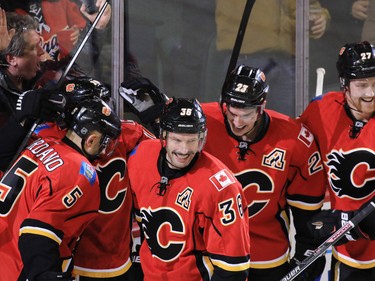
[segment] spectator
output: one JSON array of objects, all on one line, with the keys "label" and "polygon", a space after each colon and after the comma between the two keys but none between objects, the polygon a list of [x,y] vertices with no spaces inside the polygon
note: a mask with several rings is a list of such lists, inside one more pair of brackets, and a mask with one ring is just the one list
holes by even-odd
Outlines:
[{"label": "spectator", "polygon": [[[84,37],[90,27],[89,23],[94,21],[98,12],[94,13],[88,13],[85,3],[79,8],[78,1],[68,0],[40,0],[34,1],[28,0],[26,1],[22,0],[6,1],[0,0],[1,5],[8,11],[14,11],[21,14],[29,14],[39,23],[38,32],[41,36],[41,46],[49,56],[44,58],[60,61],[70,54],[71,56],[76,52],[78,44]],[[100,19],[87,43],[85,45],[77,61],[84,72],[92,76],[94,67],[93,66],[99,57],[104,35],[104,31],[111,17],[111,7],[109,4]],[[104,4],[106,0],[96,0],[96,4],[97,8],[101,8]]]},{"label": "spectator", "polygon": [[324,87],[323,92],[340,90],[337,81],[337,75],[335,67],[337,51],[346,42],[359,42],[361,38],[361,32],[363,27],[364,21],[368,14],[367,10],[369,2],[368,0],[347,0],[343,1],[337,0],[320,0],[321,4],[328,9],[331,16],[331,21],[324,35],[319,40],[310,40],[309,44],[310,54],[309,64],[311,69],[309,81],[310,81],[309,89],[310,95],[310,99],[315,96],[316,76],[316,69],[320,67],[325,68]]},{"label": "spectator", "polygon": [[1,138],[0,145],[0,172],[6,170],[32,125],[37,119],[46,120],[54,120],[63,110],[64,100],[61,95],[41,89],[41,90],[30,91],[34,86],[35,81],[38,79],[40,66],[40,58],[43,52],[39,45],[39,36],[36,31],[37,26],[34,20],[29,16],[12,13],[7,13],[4,19],[4,13],[0,13],[0,17],[3,23],[7,22],[7,31],[3,26],[2,31],[4,35],[10,34],[11,40],[7,47],[0,51],[0,109],[1,113],[0,134],[7,137]]},{"label": "spectator", "polygon": [[97,215],[100,199],[100,194],[96,172],[89,162],[112,152],[113,143],[120,133],[120,120],[103,101],[97,98],[83,102],[73,110],[69,116],[69,126],[66,136],[61,140],[41,138],[29,145],[1,181],[0,186],[3,191],[0,206],[0,257],[2,264],[0,271],[3,280],[71,280],[72,258],[72,252],[75,247],[77,239],[88,225]]},{"label": "spectator", "polygon": [[[375,158],[374,129],[375,97],[375,54],[374,47],[367,42],[346,44],[340,50],[336,66],[340,80],[341,92],[330,92],[312,101],[301,115],[301,121],[307,124],[316,138],[323,160],[328,186],[331,208],[336,211],[324,211],[311,221],[320,223],[319,227],[315,224],[311,224],[312,231],[318,242],[322,242],[344,223],[351,218],[353,214],[374,196],[375,188],[373,184],[372,168]],[[346,234],[340,242],[345,244],[335,246],[332,250],[332,258],[330,276],[330,280],[359,280],[375,280],[375,243],[368,238],[375,239],[374,216],[370,216],[370,218],[359,224],[360,228]]]},{"label": "spectator", "polygon": [[[255,1],[240,51],[237,64],[246,64],[263,69],[269,80],[270,88],[278,93],[268,98],[268,107],[292,117],[296,116],[295,109],[295,41],[296,15],[296,0],[281,1],[275,0]],[[229,1],[219,0],[216,6],[216,29],[217,37],[212,52],[211,58],[214,64],[208,67],[206,92],[215,96],[221,91],[220,86],[225,79],[226,72],[232,52],[241,18],[246,1],[242,0]],[[319,38],[324,34],[330,17],[327,9],[321,8],[319,2],[311,0],[312,7],[319,8],[314,10],[319,12],[310,23],[310,38]]]},{"label": "spectator", "polygon": [[375,22],[375,1],[373,0],[369,0],[369,4],[367,12],[367,16],[365,19],[362,31],[361,40],[364,41],[368,41],[372,44],[375,44],[375,35],[373,31],[374,30]]},{"label": "spectator", "polygon": [[241,186],[230,171],[218,160],[202,150],[206,137],[206,121],[200,105],[195,99],[174,99],[167,102],[161,117],[161,125],[160,140],[143,141],[130,155],[128,165],[129,176],[137,217],[145,238],[141,246],[140,253],[141,264],[144,274],[144,280],[232,280],[246,280],[249,260],[248,214]]}]

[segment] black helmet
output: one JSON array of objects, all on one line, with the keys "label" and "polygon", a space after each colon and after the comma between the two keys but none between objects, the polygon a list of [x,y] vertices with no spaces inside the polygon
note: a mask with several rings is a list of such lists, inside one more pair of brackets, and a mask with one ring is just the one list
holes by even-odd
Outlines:
[{"label": "black helmet", "polygon": [[369,42],[365,41],[361,43],[357,43],[347,44],[341,48],[339,53],[338,60],[336,64],[337,69],[341,84],[342,87],[348,85],[350,79],[359,79],[364,78],[371,77],[375,76],[375,51],[373,46]]},{"label": "black helmet", "polygon": [[206,118],[204,114],[200,104],[196,99],[178,98],[171,98],[166,104],[163,109],[160,119],[160,128],[165,131],[179,133],[200,133],[206,131]]},{"label": "black helmet", "polygon": [[107,103],[109,102],[110,98],[110,91],[100,82],[94,79],[79,78],[72,80],[68,80],[63,83],[60,89],[60,93],[64,95],[67,101],[67,105],[66,107],[68,111],[72,109],[77,106],[77,104],[85,100],[91,98],[96,97],[100,98]]},{"label": "black helmet", "polygon": [[85,137],[86,135],[94,130],[96,130],[108,136],[113,139],[117,138],[119,136],[121,129],[121,122],[119,118],[105,102],[99,98],[95,97],[91,99],[87,99],[83,101],[72,110],[70,117],[68,117],[71,121],[72,126],[70,128],[74,130],[80,137]]},{"label": "black helmet", "polygon": [[199,140],[199,145],[198,149],[199,153],[202,150],[206,140],[207,134],[206,121],[206,117],[202,109],[200,103],[196,99],[178,98],[171,98],[166,104],[163,109],[160,119],[160,139],[164,147],[167,134],[167,132],[193,134],[197,133]]},{"label": "black helmet", "polygon": [[224,103],[240,108],[247,107],[260,106],[264,104],[268,92],[269,86],[265,82],[266,78],[263,72],[258,68],[251,67],[244,65],[240,65],[235,69],[234,69],[226,81],[223,86],[221,98],[221,105]]},{"label": "black helmet", "polygon": [[113,151],[114,145],[109,145],[112,140],[116,140],[119,136],[121,132],[121,122],[119,118],[104,101],[97,97],[93,97],[93,98],[82,101],[70,112],[70,116],[68,116],[70,126],[68,127],[84,140],[93,130],[102,133],[101,147],[100,152],[105,149],[106,150],[110,149],[110,151],[105,151],[106,155]]}]

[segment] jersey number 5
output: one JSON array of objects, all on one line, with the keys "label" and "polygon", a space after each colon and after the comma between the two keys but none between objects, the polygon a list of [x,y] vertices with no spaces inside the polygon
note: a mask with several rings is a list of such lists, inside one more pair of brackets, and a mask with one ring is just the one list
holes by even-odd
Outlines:
[{"label": "jersey number 5", "polygon": [[0,216],[5,216],[9,214],[17,200],[21,194],[26,184],[27,178],[30,175],[38,168],[38,165],[30,159],[26,157],[21,157],[13,166],[3,178],[0,183]]}]

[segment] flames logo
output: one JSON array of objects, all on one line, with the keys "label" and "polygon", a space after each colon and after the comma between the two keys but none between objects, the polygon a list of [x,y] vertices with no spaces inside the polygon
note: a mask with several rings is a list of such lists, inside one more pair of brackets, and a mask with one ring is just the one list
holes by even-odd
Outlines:
[{"label": "flames logo", "polygon": [[[185,246],[185,228],[181,218],[175,210],[168,208],[162,208],[154,210],[141,208],[142,227],[148,246],[154,257],[156,257],[165,262],[169,262],[175,260],[182,252]],[[181,237],[179,241],[175,239],[176,235]]]},{"label": "flames logo", "polygon": [[328,169],[328,179],[331,187],[338,197],[348,197],[359,200],[367,197],[375,191],[375,152],[364,149],[359,149],[346,152],[333,150],[327,157],[328,161],[325,163]]}]

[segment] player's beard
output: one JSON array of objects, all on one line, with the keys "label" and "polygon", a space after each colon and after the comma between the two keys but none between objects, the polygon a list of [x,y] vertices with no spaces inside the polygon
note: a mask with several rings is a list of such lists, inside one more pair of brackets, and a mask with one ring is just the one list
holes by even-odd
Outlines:
[{"label": "player's beard", "polygon": [[346,92],[346,99],[348,106],[350,109],[354,117],[358,120],[365,121],[369,121],[370,118],[374,116],[375,112],[375,97],[367,97],[364,95],[353,97],[350,91]]}]

